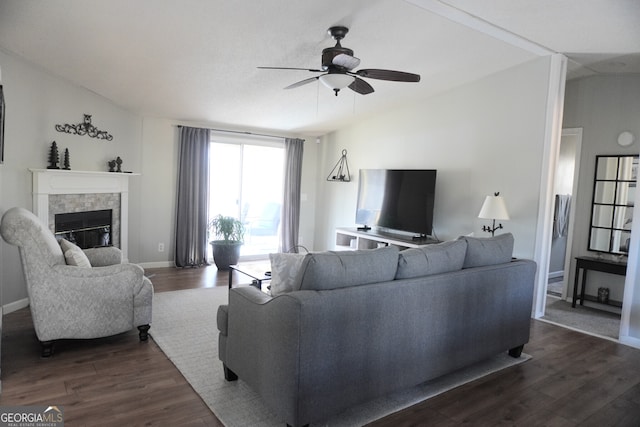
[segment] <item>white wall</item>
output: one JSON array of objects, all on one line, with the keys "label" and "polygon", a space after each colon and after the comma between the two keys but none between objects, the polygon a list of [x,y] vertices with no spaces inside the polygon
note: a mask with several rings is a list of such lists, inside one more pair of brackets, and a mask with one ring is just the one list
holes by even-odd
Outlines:
[{"label": "white wall", "polygon": [[358,169],[363,168],[433,168],[438,170],[435,207],[434,230],[441,241],[472,232],[479,236],[488,235],[480,229],[489,222],[476,218],[485,196],[498,190],[505,197],[511,220],[503,222],[505,230],[515,235],[515,256],[532,258],[534,253],[545,128],[545,116],[549,78],[550,58],[541,58],[471,83],[413,105],[403,106],[332,134],[324,139],[319,157],[319,171],[328,173],[339,157],[342,149],[347,149],[349,163],[354,179],[349,183],[330,183],[318,176],[318,206],[322,207],[323,219],[316,221],[316,249],[326,249],[334,247],[333,231],[338,226],[354,226]]},{"label": "white wall", "polygon": [[[0,215],[13,206],[20,206],[32,210],[32,189],[30,168],[46,168],[51,142],[56,141],[62,158],[65,147],[70,151],[70,165],[73,170],[109,170],[106,162],[119,156],[124,160],[123,170],[141,171],[141,118],[124,110],[113,103],[85,89],[76,86],[32,66],[19,58],[0,51],[0,63],[6,107],[4,164],[0,165]],[[26,298],[26,291],[17,248],[2,242],[0,257],[0,287],[2,291],[2,304],[8,304]],[[139,261],[140,196],[140,182],[132,177],[130,185],[130,212],[129,259],[134,262]],[[114,139],[109,142],[88,137],[59,133],[53,128],[57,124],[74,124],[82,122],[84,113],[93,115],[92,122],[95,126],[112,134]]]},{"label": "white wall", "polygon": [[[141,188],[141,208],[142,216],[147,219],[141,223],[141,239],[140,243],[141,259],[148,266],[152,266],[156,263],[162,262],[158,265],[165,265],[174,259],[175,235],[175,217],[176,213],[175,204],[176,198],[178,154],[178,128],[174,122],[166,119],[144,118],[142,138],[143,152]],[[165,252],[158,252],[158,243],[164,243]]]}]

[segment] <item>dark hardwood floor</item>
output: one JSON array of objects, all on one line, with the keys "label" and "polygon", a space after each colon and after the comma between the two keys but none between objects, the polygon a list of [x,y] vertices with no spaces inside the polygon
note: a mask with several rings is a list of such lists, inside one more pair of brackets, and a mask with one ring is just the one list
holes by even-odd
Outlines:
[{"label": "dark hardwood floor", "polygon": [[[640,426],[640,350],[538,321],[532,320],[531,340],[524,350],[533,356],[532,360],[489,376],[372,423],[371,426],[493,426],[502,425],[525,426]],[[136,331],[98,340],[69,340],[56,343],[53,358],[42,359],[28,308],[4,315],[2,337],[2,391],[0,405],[58,405],[64,408],[66,426],[123,426],[146,425],[169,426],[217,426],[221,424],[154,342],[139,343]],[[227,285],[228,275],[212,266],[198,269],[148,269],[156,292]]]}]

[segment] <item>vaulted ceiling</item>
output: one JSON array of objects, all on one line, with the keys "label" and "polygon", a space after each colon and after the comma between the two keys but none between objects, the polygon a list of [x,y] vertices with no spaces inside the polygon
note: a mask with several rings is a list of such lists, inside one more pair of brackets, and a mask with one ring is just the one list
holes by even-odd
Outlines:
[{"label": "vaulted ceiling", "polygon": [[[331,0],[316,1],[282,0],[249,1],[245,0],[0,0],[0,50],[19,57],[42,69],[92,91],[137,114],[251,130],[275,130],[311,135],[329,132],[371,114],[413,102],[535,58],[557,52],[569,55],[571,76],[640,71],[640,2],[636,0]],[[337,97],[317,81],[294,89],[283,90],[286,86],[317,74],[298,70],[263,70],[257,66],[319,68],[322,49],[335,44],[326,29],[339,24],[351,29],[341,44],[352,49],[361,62],[359,68],[381,68],[421,74],[420,83],[405,83],[368,79],[376,92],[363,96],[344,88]]]}]

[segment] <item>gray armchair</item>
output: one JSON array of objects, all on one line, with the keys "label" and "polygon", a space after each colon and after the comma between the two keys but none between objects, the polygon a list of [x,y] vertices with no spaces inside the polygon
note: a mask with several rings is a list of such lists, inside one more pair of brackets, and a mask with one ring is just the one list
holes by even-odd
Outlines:
[{"label": "gray armchair", "polygon": [[152,315],[153,286],[141,267],[133,264],[123,264],[120,249],[112,247],[89,249],[84,251],[91,264],[91,269],[67,265],[61,248],[53,234],[34,214],[23,208],[12,208],[3,215],[0,225],[0,235],[10,244],[18,246],[27,287],[30,307],[36,334],[43,346],[43,357],[52,355],[54,339],[89,339],[113,335],[131,330],[134,326],[138,328],[141,341],[147,341]]}]

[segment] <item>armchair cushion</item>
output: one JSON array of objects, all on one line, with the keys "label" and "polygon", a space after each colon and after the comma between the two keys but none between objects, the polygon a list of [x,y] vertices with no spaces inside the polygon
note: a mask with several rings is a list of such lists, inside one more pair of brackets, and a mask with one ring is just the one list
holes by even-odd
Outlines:
[{"label": "armchair cushion", "polygon": [[60,246],[64,254],[65,260],[67,265],[75,266],[85,268],[91,268],[91,264],[88,258],[82,250],[82,249],[73,243],[65,239],[60,239]]},{"label": "armchair cushion", "polygon": [[79,248],[71,249],[67,250],[64,254],[67,265],[75,266],[83,268],[92,268],[89,260],[82,250]]}]

